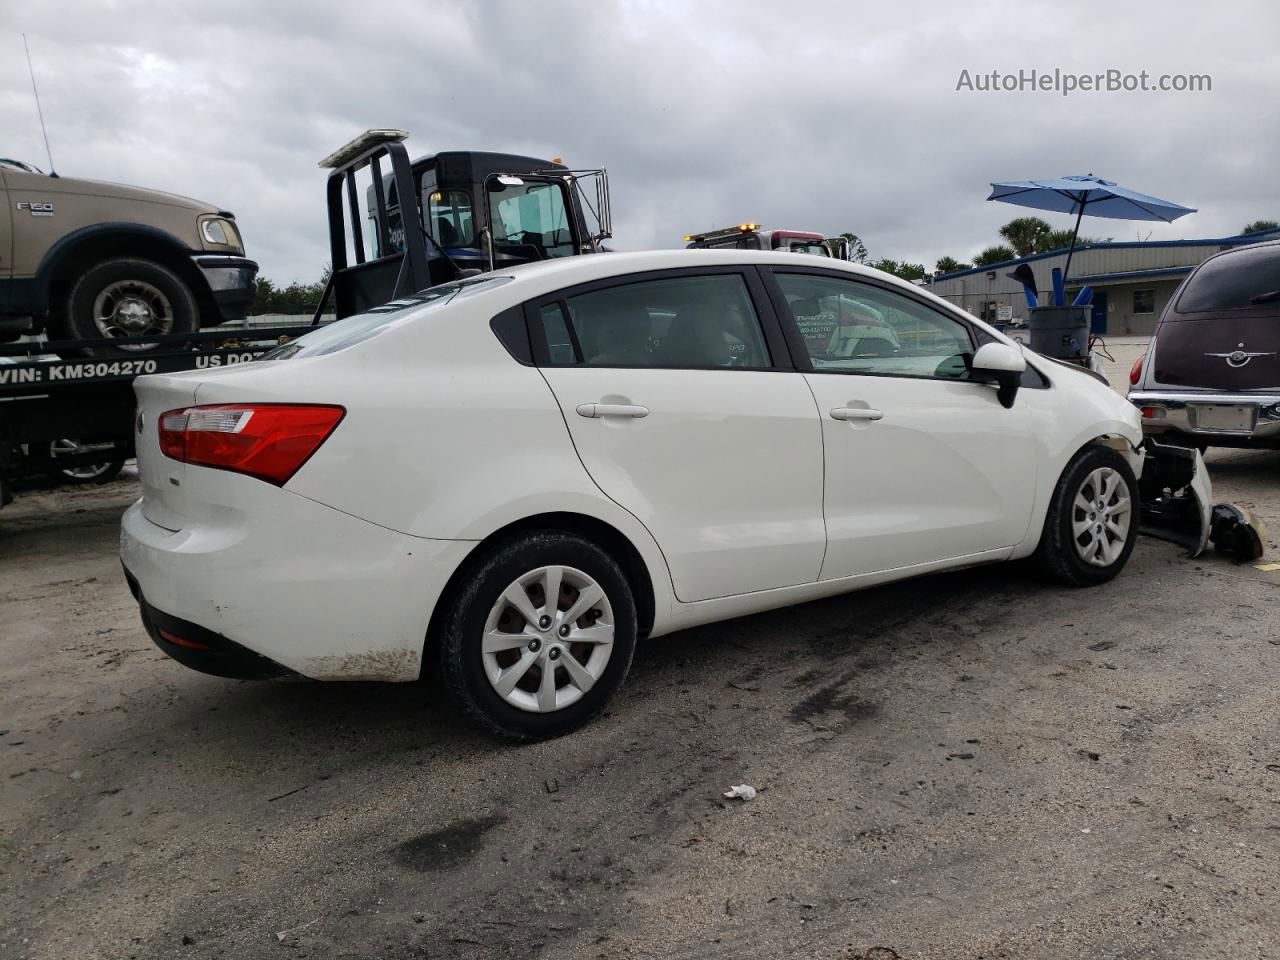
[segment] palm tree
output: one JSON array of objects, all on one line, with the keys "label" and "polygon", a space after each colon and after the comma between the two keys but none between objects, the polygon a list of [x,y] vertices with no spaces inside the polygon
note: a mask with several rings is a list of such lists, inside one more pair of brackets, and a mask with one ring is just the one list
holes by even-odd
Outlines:
[{"label": "palm tree", "polygon": [[999,229],[999,234],[1012,248],[1018,257],[1030,255],[1042,249],[1043,238],[1052,232],[1051,226],[1039,217],[1021,217],[1010,221]]},{"label": "palm tree", "polygon": [[945,274],[963,271],[971,268],[971,264],[960,262],[949,256],[943,256],[936,261],[935,268],[935,274]]},{"label": "palm tree", "polygon": [[984,249],[973,258],[974,266],[980,267],[1015,259],[1016,255],[1014,250],[1010,247],[1005,245],[995,245]]}]

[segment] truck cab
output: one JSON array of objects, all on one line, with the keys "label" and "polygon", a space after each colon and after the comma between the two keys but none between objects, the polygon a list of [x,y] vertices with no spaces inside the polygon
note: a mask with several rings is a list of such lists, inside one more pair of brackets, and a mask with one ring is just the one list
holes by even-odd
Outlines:
[{"label": "truck cab", "polygon": [[[529,262],[603,251],[602,241],[611,235],[607,173],[602,169],[574,170],[559,161],[484,151],[449,151],[410,160],[402,144],[408,133],[401,130],[369,130],[320,163],[329,170],[328,197],[332,273],[325,297],[332,291],[338,318],[364,311],[437,284]],[[368,183],[361,191],[356,174]]]},{"label": "truck cab", "polygon": [[687,248],[779,250],[845,259],[840,252],[845,241],[841,238],[827,239],[819,232],[774,228],[763,228],[757,223],[743,223],[737,225],[684,236]]}]

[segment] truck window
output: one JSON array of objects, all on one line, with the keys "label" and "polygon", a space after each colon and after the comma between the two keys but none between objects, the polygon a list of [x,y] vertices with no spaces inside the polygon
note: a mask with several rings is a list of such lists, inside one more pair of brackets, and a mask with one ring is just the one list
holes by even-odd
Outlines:
[{"label": "truck window", "polygon": [[543,257],[558,257],[574,255],[575,250],[566,207],[564,190],[559,183],[527,182],[519,185],[507,185],[490,193],[490,216],[495,244],[504,245],[533,246]]},{"label": "truck window", "polygon": [[820,241],[791,240],[788,244],[789,252],[796,253],[804,253],[819,256],[830,257],[830,252],[826,246]]},{"label": "truck window", "polygon": [[428,193],[424,188],[425,208],[427,212],[427,230],[439,245],[446,248],[475,246],[475,228],[470,194],[464,190],[432,190]]}]

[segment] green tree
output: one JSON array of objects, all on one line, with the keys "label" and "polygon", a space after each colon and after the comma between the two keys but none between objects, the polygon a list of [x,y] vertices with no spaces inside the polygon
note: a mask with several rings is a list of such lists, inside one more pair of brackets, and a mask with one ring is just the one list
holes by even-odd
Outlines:
[{"label": "green tree", "polygon": [[960,262],[949,256],[943,256],[936,261],[935,266],[935,274],[944,274],[957,272],[970,269],[972,264]]},{"label": "green tree", "polygon": [[887,272],[905,280],[912,281],[925,278],[928,274],[923,264],[911,263],[904,261],[897,261],[890,258],[883,258],[867,264],[873,268]]},{"label": "green tree", "polygon": [[841,232],[837,237],[845,240],[848,248],[849,258],[852,262],[863,264],[867,262],[869,254],[867,249],[859,237],[855,234],[851,232]]},{"label": "green tree", "polygon": [[326,265],[320,280],[306,284],[295,281],[284,287],[279,286],[269,278],[262,276],[257,277],[254,309],[257,313],[290,312],[302,312],[314,308],[319,301],[331,272],[330,268]]},{"label": "green tree", "polygon": [[999,229],[999,234],[1019,257],[1026,256],[1044,249],[1043,245],[1045,237],[1053,232],[1050,224],[1038,217],[1020,217],[1010,221]]},{"label": "green tree", "polygon": [[1280,228],[1280,222],[1273,220],[1259,219],[1245,225],[1241,233],[1245,234],[1255,232]]},{"label": "green tree", "polygon": [[[1038,253],[1064,249],[1072,246],[1073,238],[1072,229],[1057,229],[1049,232],[1044,239],[1043,244],[1034,252]],[[1077,248],[1092,244],[1103,242],[1101,239],[1082,235],[1075,238],[1074,243]]]},{"label": "green tree", "polygon": [[986,248],[974,257],[973,263],[977,268],[1017,258],[1015,252],[1011,247],[1004,245],[995,245]]}]

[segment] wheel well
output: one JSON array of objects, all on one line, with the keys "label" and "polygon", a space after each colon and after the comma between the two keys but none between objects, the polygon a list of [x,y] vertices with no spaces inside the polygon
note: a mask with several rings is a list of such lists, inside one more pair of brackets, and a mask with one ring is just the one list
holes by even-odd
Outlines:
[{"label": "wheel well", "polygon": [[57,317],[77,278],[94,265],[109,259],[130,258],[149,260],[171,269],[190,289],[195,299],[202,325],[207,317],[215,316],[217,308],[203,276],[189,256],[163,240],[143,234],[120,232],[95,234],[79,241],[73,247],[61,252],[50,273],[48,288],[48,308],[50,317]]},{"label": "wheel well", "polygon": [[636,606],[638,636],[643,637],[652,629],[655,612],[654,589],[646,566],[638,551],[626,536],[606,522],[581,514],[562,512],[552,512],[527,517],[494,531],[475,546],[448,581],[432,613],[423,663],[437,646],[442,613],[471,572],[500,545],[529,532],[550,530],[573,533],[591,541],[606,551],[619,562],[632,590]]}]

